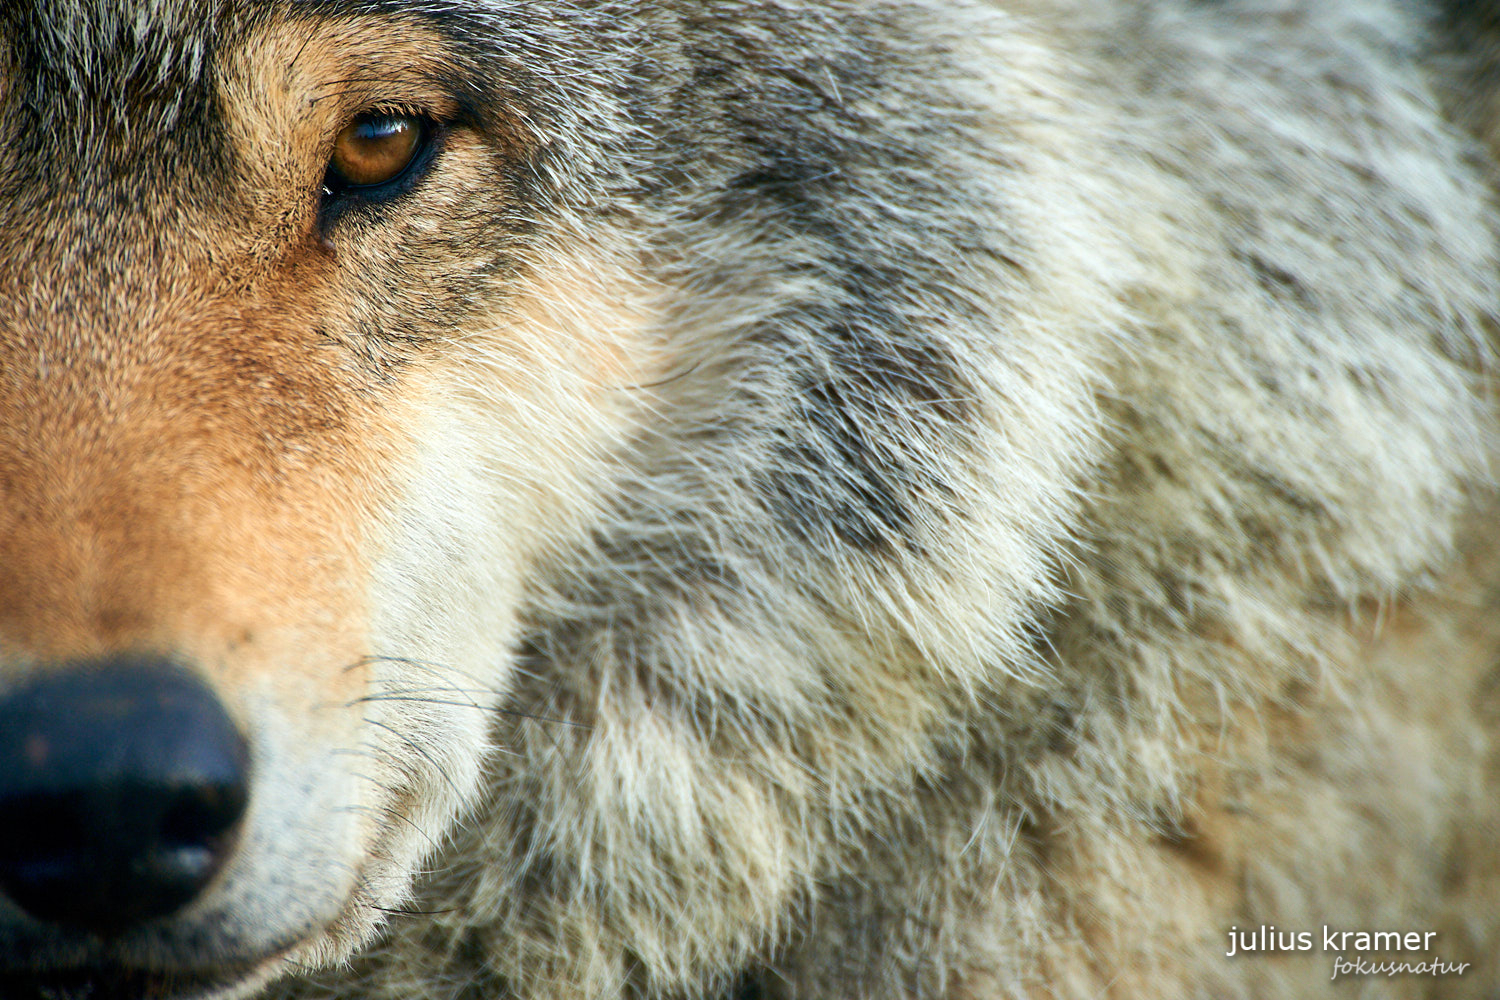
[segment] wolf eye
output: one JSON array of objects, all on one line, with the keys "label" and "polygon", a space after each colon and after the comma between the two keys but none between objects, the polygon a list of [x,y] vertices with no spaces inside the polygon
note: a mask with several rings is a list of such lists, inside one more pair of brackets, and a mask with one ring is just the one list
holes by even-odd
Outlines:
[{"label": "wolf eye", "polygon": [[[432,132],[427,119],[413,115],[383,113],[366,113],[356,118],[338,134],[329,163],[325,187],[331,193],[352,189],[373,189],[392,184],[405,176],[428,144]],[[377,195],[383,192],[368,191]]]}]

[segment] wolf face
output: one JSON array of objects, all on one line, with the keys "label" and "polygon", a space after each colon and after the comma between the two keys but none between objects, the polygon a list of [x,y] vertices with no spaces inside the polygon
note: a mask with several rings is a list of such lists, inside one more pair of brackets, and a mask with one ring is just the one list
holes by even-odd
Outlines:
[{"label": "wolf face", "polygon": [[[689,503],[732,503],[725,530],[853,551],[916,548],[922,513],[902,492],[952,493],[954,476],[931,458],[872,449],[844,406],[880,416],[887,395],[932,412],[899,417],[915,430],[967,405],[936,344],[907,348],[883,329],[905,307],[900,275],[879,269],[860,280],[889,285],[890,303],[812,271],[805,233],[756,234],[758,203],[786,201],[812,179],[773,172],[808,168],[725,148],[721,162],[670,164],[630,104],[704,97],[680,67],[639,67],[635,34],[679,15],[637,13],[629,26],[579,8],[559,20],[520,10],[346,5],[100,4],[69,2],[14,6],[4,20],[3,340],[0,649],[4,659],[8,823],[0,938],[9,994],[43,996],[240,996],[282,970],[345,958],[406,895],[411,875],[479,787],[491,720],[515,677],[523,604],[552,600],[566,617],[601,613],[583,590],[628,584],[627,600],[649,602],[655,575],[686,591],[680,564],[734,590],[732,552],[705,551]],[[740,673],[745,652],[703,648],[687,659],[739,698],[813,683],[776,663],[768,679]],[[348,136],[359,129],[414,135],[384,175],[342,176]],[[799,300],[812,296],[844,342],[809,344]],[[676,189],[718,189],[720,204],[685,209]],[[807,411],[813,433],[770,427],[792,410]],[[593,528],[605,515],[634,520],[632,535]],[[712,339],[731,324],[760,331],[742,343]],[[725,461],[742,482],[701,488]],[[678,426],[643,431],[653,407]],[[711,215],[747,216],[725,235]],[[718,286],[683,305],[683,285]],[[861,371],[883,342],[897,353]],[[558,713],[587,726],[588,706]],[[794,384],[802,398],[764,404]],[[617,494],[635,482],[630,511]]]},{"label": "wolf face", "polygon": [[[0,933],[8,996],[239,996],[276,969],[345,954],[403,894],[411,872],[476,786],[489,709],[504,695],[521,586],[601,494],[600,456],[632,425],[632,384],[655,377],[640,288],[588,234],[563,248],[555,228],[581,224],[546,206],[570,180],[546,175],[551,123],[471,71],[444,18],[329,9],[71,3],[13,6],[4,17],[3,342],[0,631],[6,696],[6,841]],[[342,181],[332,166],[341,130],[379,116],[410,125],[416,148],[377,184]],[[244,803],[188,821],[226,796]]]},{"label": "wolf face", "polygon": [[[1441,573],[1494,439],[1481,379],[1497,284],[1493,211],[1478,146],[1442,118],[1429,76],[1440,31],[1397,4],[1330,3],[1256,18],[1253,4],[856,3],[239,0],[20,0],[0,14],[0,991],[15,998],[225,1000],[269,990],[330,997],[1060,996],[1260,988],[1191,954],[1180,924],[1244,918],[1247,857],[1320,886],[1347,874],[1276,825],[1336,831],[1350,850],[1441,854],[1428,800],[1348,780],[1308,746],[1346,746],[1361,775],[1424,753],[1385,737],[1430,725],[1382,716],[1420,669],[1378,681],[1357,654],[1367,606]],[[1484,740],[1463,728],[1441,801],[1461,815]],[[1435,884],[1414,876],[1402,913],[1430,913]]]}]

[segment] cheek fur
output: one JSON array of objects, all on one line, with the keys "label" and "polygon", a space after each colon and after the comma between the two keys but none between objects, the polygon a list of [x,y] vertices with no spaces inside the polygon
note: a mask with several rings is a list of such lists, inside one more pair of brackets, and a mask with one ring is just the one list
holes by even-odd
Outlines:
[{"label": "cheek fur", "polygon": [[588,522],[611,499],[616,451],[637,430],[651,394],[642,388],[665,362],[644,336],[648,296],[626,296],[627,276],[619,274],[608,298],[601,286],[611,276],[600,262],[591,262],[595,277],[526,291],[508,324],[476,325],[440,349],[409,383],[415,413],[410,454],[395,478],[401,483],[371,579],[367,718],[364,731],[384,763],[380,809],[401,815],[375,832],[380,847],[366,853],[382,860],[369,883],[374,899],[391,901],[405,892],[409,873],[471,796],[491,740],[492,711],[510,688],[520,615],[530,595],[527,582],[544,566],[583,543]]}]

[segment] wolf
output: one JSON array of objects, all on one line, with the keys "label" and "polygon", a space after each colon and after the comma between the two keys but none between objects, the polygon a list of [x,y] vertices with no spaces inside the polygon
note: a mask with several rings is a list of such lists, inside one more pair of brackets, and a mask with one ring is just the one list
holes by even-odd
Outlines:
[{"label": "wolf", "polygon": [[17,1000],[578,1000],[1493,997],[1500,988],[1500,550],[1494,357],[1500,294],[1500,4],[1441,0],[8,0],[0,15],[0,995]]}]

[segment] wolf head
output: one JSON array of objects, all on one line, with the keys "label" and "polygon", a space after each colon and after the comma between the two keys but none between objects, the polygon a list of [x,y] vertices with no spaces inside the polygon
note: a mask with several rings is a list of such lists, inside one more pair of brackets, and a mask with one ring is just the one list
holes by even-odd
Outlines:
[{"label": "wolf head", "polygon": [[[498,784],[528,832],[507,846],[521,874],[582,838],[627,836],[558,884],[656,914],[674,892],[683,929],[739,891],[761,898],[710,950],[732,955],[771,935],[815,867],[778,812],[829,785],[881,787],[921,768],[941,703],[960,696],[981,664],[1023,662],[1025,613],[1044,595],[1075,472],[1089,446],[1086,366],[1076,349],[1003,326],[996,317],[1029,280],[992,182],[978,180],[1004,126],[965,104],[943,73],[923,72],[919,94],[895,85],[900,68],[958,39],[906,40],[910,11],[799,12],[785,38],[769,36],[758,4],[714,11],[656,6],[41,1],[0,14],[0,662],[5,850],[0,858],[0,950],[9,995],[235,997],[281,971],[346,958],[407,895],[412,877],[461,813]],[[633,833],[593,830],[590,815],[530,817],[527,789],[556,780],[586,788],[578,800],[642,818]],[[855,752],[821,776],[793,748],[805,726],[838,728]],[[952,532],[1009,563],[1005,575],[974,582]],[[773,765],[718,763],[744,739],[779,747]],[[536,768],[498,777],[485,760],[542,747]],[[699,886],[671,887],[706,852],[722,859]],[[658,958],[668,978],[691,976],[694,931],[692,946]],[[978,493],[1009,498],[1005,513],[969,509]],[[908,719],[859,706],[904,697]],[[558,918],[546,905],[517,908],[538,925]],[[1010,439],[978,448],[981,432],[1004,424]],[[362,140],[375,169],[348,166]],[[1003,373],[1006,395],[975,384]]]}]

